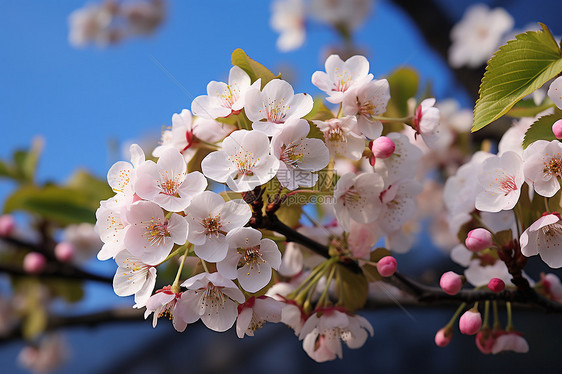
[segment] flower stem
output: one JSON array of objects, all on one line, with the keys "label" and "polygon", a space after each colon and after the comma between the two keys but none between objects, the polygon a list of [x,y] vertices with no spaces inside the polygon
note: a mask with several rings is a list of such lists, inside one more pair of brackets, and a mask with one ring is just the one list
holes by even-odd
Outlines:
[{"label": "flower stem", "polygon": [[501,324],[500,324],[498,311],[497,302],[498,301],[494,300],[492,302],[493,307],[494,319],[493,329],[501,329]]},{"label": "flower stem", "polygon": [[452,328],[456,321],[459,317],[461,313],[465,308],[467,304],[464,301],[458,308],[455,313],[445,327]]},{"label": "flower stem", "polygon": [[514,326],[512,322],[512,307],[511,302],[507,301],[506,303],[507,315],[507,320],[506,331],[512,331],[514,330]]},{"label": "flower stem", "polygon": [[175,279],[172,285],[172,291],[175,293],[179,293],[180,289],[179,284],[180,277],[183,270],[184,264],[188,254],[189,248],[189,246],[187,246],[184,253],[183,258],[178,269]]}]

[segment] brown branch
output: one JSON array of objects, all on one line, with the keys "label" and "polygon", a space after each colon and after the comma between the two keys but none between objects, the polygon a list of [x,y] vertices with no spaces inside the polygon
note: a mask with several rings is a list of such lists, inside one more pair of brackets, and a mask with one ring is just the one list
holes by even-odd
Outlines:
[{"label": "brown branch", "polygon": [[462,290],[455,295],[447,295],[441,288],[424,285],[396,272],[393,276],[385,279],[385,281],[395,286],[415,298],[419,303],[432,305],[447,304],[451,304],[451,302],[465,302],[469,304],[479,301],[491,300],[508,301],[516,304],[536,307],[552,313],[562,313],[562,304],[546,298],[538,293],[532,288],[512,290],[506,290],[499,293],[495,293],[489,290]]},{"label": "brown branch", "polygon": [[42,277],[53,278],[72,279],[83,280],[99,282],[107,284],[112,284],[113,282],[112,278],[105,277],[100,275],[94,274],[71,265],[67,265],[59,263],[50,262],[40,274],[31,274],[25,271],[20,267],[0,264],[0,273],[3,273],[15,276],[32,277]]},{"label": "brown branch", "polygon": [[[143,315],[143,311],[139,309],[127,308],[118,308],[109,310],[87,314],[76,316],[63,316],[51,315],[47,321],[46,331],[52,331],[63,328],[80,327],[87,327],[92,328],[102,324],[128,322],[139,322],[144,321]],[[23,332],[21,326],[17,326],[0,336],[0,345],[10,342],[17,339],[23,339]]]}]

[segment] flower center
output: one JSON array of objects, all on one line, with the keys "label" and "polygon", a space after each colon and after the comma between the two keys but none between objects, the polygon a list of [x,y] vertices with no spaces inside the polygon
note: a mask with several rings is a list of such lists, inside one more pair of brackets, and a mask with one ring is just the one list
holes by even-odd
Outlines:
[{"label": "flower center", "polygon": [[255,165],[260,159],[254,160],[252,151],[247,153],[239,153],[233,156],[229,156],[229,160],[233,163],[238,170],[238,177],[244,176],[252,176]]},{"label": "flower center", "polygon": [[350,87],[353,82],[352,76],[353,75],[348,72],[350,71],[345,70],[342,72],[338,73],[337,70],[340,70],[336,68],[336,74],[335,91],[344,92]]},{"label": "flower center", "polygon": [[289,165],[297,166],[298,163],[302,162],[303,156],[304,156],[302,152],[298,152],[297,147],[300,143],[291,142],[289,145],[282,145],[282,151],[280,156],[280,160],[286,164]]},{"label": "flower center", "polygon": [[181,174],[177,174],[173,177],[171,179],[165,171],[164,175],[161,175],[161,180],[157,180],[157,185],[161,188],[160,194],[162,194],[170,196],[179,197],[178,190],[182,183],[180,179]]},{"label": "flower center", "polygon": [[222,230],[221,231],[222,225],[222,224],[220,220],[220,214],[217,215],[213,217],[210,214],[209,217],[202,220],[201,224],[206,230],[205,235],[210,236],[215,235],[215,237],[219,237],[219,234],[227,235],[225,234],[227,233]]},{"label": "flower center", "polygon": [[504,178],[504,179],[500,181],[500,189],[504,192],[506,196],[510,193],[517,190],[517,185],[516,185],[514,176],[509,175]]},{"label": "flower center", "polygon": [[209,307],[213,308],[218,306],[222,308],[224,306],[226,299],[224,294],[219,287],[214,286],[212,283],[209,283],[203,294],[202,299],[201,297],[201,302],[205,307]]},{"label": "flower center", "polygon": [[547,162],[546,162],[543,170],[544,174],[551,176],[558,177],[562,177],[562,158],[558,157],[558,158],[553,157]]},{"label": "flower center", "polygon": [[219,98],[221,102],[223,107],[229,108],[231,109],[235,102],[238,100],[240,91],[238,87],[234,85],[227,85],[226,89],[219,95]]},{"label": "flower center", "polygon": [[276,123],[283,123],[286,116],[286,111],[290,110],[290,106],[286,108],[284,104],[286,98],[282,98],[280,101],[268,99],[267,111],[267,118],[269,122]]},{"label": "flower center", "polygon": [[361,201],[361,197],[360,193],[356,190],[354,186],[353,186],[344,194],[343,199],[343,205],[345,206],[358,204]]},{"label": "flower center", "polygon": [[154,220],[154,217],[151,221],[147,222],[145,227],[145,231],[143,235],[148,242],[149,242],[151,246],[160,246],[166,237],[170,237],[171,236],[167,228],[168,224],[167,220],[162,223],[160,218]]},{"label": "flower center", "polygon": [[254,269],[252,268],[256,265],[258,269],[258,273],[260,273],[260,264],[264,264],[267,262],[263,258],[260,252],[260,246],[258,245],[253,247],[247,248],[238,248],[237,250],[238,254],[241,254],[242,256],[239,261],[238,266],[241,267],[245,265],[250,265],[250,269]]}]

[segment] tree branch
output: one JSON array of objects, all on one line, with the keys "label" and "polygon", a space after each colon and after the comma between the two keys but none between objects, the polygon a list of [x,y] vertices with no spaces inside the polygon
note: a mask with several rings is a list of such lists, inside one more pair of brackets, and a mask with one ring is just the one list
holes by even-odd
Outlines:
[{"label": "tree branch", "polygon": [[546,298],[538,293],[532,288],[512,290],[506,290],[499,293],[495,293],[489,290],[462,290],[455,295],[447,295],[441,288],[423,285],[397,272],[392,276],[384,280],[416,298],[418,302],[425,304],[437,305],[442,304],[449,304],[452,302],[465,302],[469,304],[479,301],[490,300],[509,301],[520,305],[533,306],[554,313],[562,313],[562,304]]},{"label": "tree branch", "polygon": [[[139,309],[127,308],[118,308],[109,310],[87,314],[76,316],[61,316],[51,315],[47,321],[46,331],[53,331],[61,328],[80,327],[87,327],[92,328],[102,324],[128,322],[139,322],[144,321],[143,315],[143,311]],[[0,345],[5,344],[17,339],[23,339],[23,332],[21,326],[17,326],[0,336]]]}]

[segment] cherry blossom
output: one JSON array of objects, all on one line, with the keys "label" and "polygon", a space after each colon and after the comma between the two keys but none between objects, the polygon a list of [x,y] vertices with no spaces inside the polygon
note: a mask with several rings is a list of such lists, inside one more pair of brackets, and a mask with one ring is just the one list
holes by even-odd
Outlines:
[{"label": "cherry blossom", "polygon": [[18,355],[17,359],[20,364],[29,370],[35,373],[45,373],[52,372],[61,366],[66,360],[68,356],[68,349],[67,344],[60,334],[48,334],[42,338],[36,346],[27,346],[22,349]]},{"label": "cherry blossom", "polygon": [[221,140],[229,134],[233,130],[232,126],[218,122],[212,119],[200,118],[193,119],[190,111],[185,109],[179,114],[175,113],[172,117],[172,127],[164,130],[161,137],[161,144],[155,148],[152,154],[155,157],[161,157],[164,150],[168,148],[175,148],[182,154],[187,162],[191,160],[199,146],[200,140],[211,143],[217,142]]},{"label": "cherry blossom", "polygon": [[131,163],[123,161],[119,161],[112,166],[109,170],[107,176],[108,183],[114,192],[128,196],[134,195],[134,184],[136,180],[136,171],[145,161],[145,156],[143,151],[140,146],[136,144],[132,144],[129,149],[131,156]]},{"label": "cherry blossom", "polygon": [[82,8],[73,11],[69,17],[70,34],[68,38],[71,45],[75,47],[84,47],[91,42],[95,42],[103,47],[116,39],[121,37],[109,28],[111,24],[114,16],[114,11],[109,3],[104,4],[90,4]]},{"label": "cherry blossom", "polygon": [[523,176],[522,159],[515,153],[509,151],[500,156],[494,156],[487,159],[482,163],[482,169],[478,175],[479,182],[483,190],[476,196],[475,205],[476,209],[487,212],[497,212],[501,210],[508,210],[513,208],[519,199],[521,186],[523,183]]},{"label": "cherry blossom", "polygon": [[267,322],[277,323],[281,321],[281,312],[285,304],[268,296],[262,296],[258,297],[250,297],[245,303],[238,305],[238,312],[239,312],[236,325],[236,330],[238,338],[243,338],[245,335],[254,336],[254,332],[261,327]]},{"label": "cherry blossom", "polygon": [[406,135],[398,133],[390,133],[386,135],[395,145],[395,151],[391,156],[385,159],[378,159],[374,167],[375,172],[383,176],[387,184],[390,185],[399,180],[406,179],[411,179],[415,178],[422,152],[419,148],[411,143]]},{"label": "cherry blossom", "polygon": [[273,79],[264,86],[261,92],[258,87],[252,86],[247,92],[245,98],[245,112],[248,118],[253,122],[252,129],[262,131],[269,136],[272,136],[282,129],[284,123],[291,118],[300,118],[311,112],[313,105],[313,100],[311,96],[305,93],[295,95],[292,86],[286,81],[279,79]]},{"label": "cherry blossom", "polygon": [[222,261],[226,257],[228,250],[228,242],[226,236],[231,230],[241,227],[247,223],[252,214],[249,206],[242,200],[233,200],[225,202],[221,196],[211,191],[206,191],[198,194],[186,211],[186,220],[189,224],[188,241],[194,245],[194,249],[197,256],[206,261],[215,262]]},{"label": "cherry blossom", "polygon": [[154,202],[166,210],[176,212],[183,210],[189,205],[193,196],[206,189],[207,181],[200,172],[187,173],[187,166],[183,157],[177,149],[173,148],[168,148],[163,151],[157,163],[148,160],[137,169],[137,179],[135,185],[135,192],[142,198]]},{"label": "cherry blossom", "polygon": [[420,194],[423,188],[419,182],[409,179],[396,181],[381,192],[380,199],[382,207],[377,223],[384,232],[389,233],[397,231],[410,219],[415,216],[417,210],[416,201],[416,196]]},{"label": "cherry blossom", "polygon": [[482,164],[485,160],[493,155],[487,152],[479,151],[474,154],[469,162],[464,164],[457,170],[456,174],[448,178],[445,184],[444,191],[444,202],[451,216],[457,216],[469,213],[473,211],[475,207],[475,202],[477,194],[482,190],[477,178],[473,177],[481,170]]},{"label": "cherry blossom", "polygon": [[522,234],[520,240],[522,254],[528,257],[539,254],[541,258],[546,264],[552,268],[558,268],[562,267],[562,224],[559,213],[555,213],[549,214],[545,214],[525,230]]},{"label": "cherry blossom", "polygon": [[76,263],[83,263],[91,259],[103,244],[95,228],[95,226],[89,223],[84,222],[79,224],[69,225],[65,228],[62,234],[62,241],[68,243],[73,249],[72,261]]},{"label": "cherry blossom", "polygon": [[526,340],[521,333],[514,331],[509,331],[504,333],[497,337],[491,350],[492,354],[496,354],[502,352],[508,351],[512,351],[518,353],[527,353],[529,350],[529,346]]},{"label": "cherry blossom", "polygon": [[276,44],[278,49],[285,52],[297,49],[304,43],[306,35],[305,24],[305,6],[302,0],[276,0],[272,5],[272,13],[270,23],[272,29],[280,33]]},{"label": "cherry blossom", "polygon": [[505,34],[510,31],[514,24],[513,18],[502,8],[498,8],[491,10],[484,4],[476,4],[468,8],[460,22],[455,25],[451,31],[451,35],[452,44],[449,50],[449,63],[456,68],[466,65],[473,68],[480,66],[488,60],[496,50],[502,41]]},{"label": "cherry blossom", "polygon": [[206,156],[201,163],[202,170],[205,176],[221,183],[226,183],[231,190],[238,192],[251,191],[256,187],[266,183],[275,176],[279,168],[279,160],[274,156],[269,153],[270,149],[268,137],[263,132],[254,130],[252,131],[241,130],[231,133],[223,142],[223,149],[220,151],[213,152]]},{"label": "cherry blossom", "polygon": [[355,116],[347,116],[340,118],[336,118],[325,121],[320,121],[316,120],[312,121],[323,133],[325,142],[330,152],[330,156],[334,157],[338,155],[353,160],[358,160],[360,159],[365,148],[365,139],[353,132],[357,124],[357,120]]},{"label": "cherry blossom", "polygon": [[562,77],[557,77],[550,85],[547,94],[549,97],[559,109],[562,109]]},{"label": "cherry blossom", "polygon": [[129,252],[125,250],[117,255],[115,259],[118,266],[116,273],[113,280],[113,286],[115,293],[119,296],[124,296],[135,295],[135,307],[138,308],[145,306],[148,300],[151,295],[155,285],[157,272],[155,267],[144,263]]},{"label": "cherry blossom", "polygon": [[560,185],[559,180],[562,176],[562,144],[559,140],[554,140],[550,142],[543,140],[537,140],[527,147],[523,153],[523,170],[526,182],[533,187],[538,194],[547,197],[553,197],[560,189]]},{"label": "cherry blossom", "polygon": [[311,15],[321,21],[335,26],[338,25],[346,27],[351,30],[355,29],[361,25],[371,10],[373,1],[371,0],[312,0],[310,4],[310,9]]},{"label": "cherry blossom", "polygon": [[338,181],[335,188],[334,195],[336,202],[334,206],[334,211],[339,223],[344,230],[348,231],[352,220],[361,223],[373,222],[378,217],[382,207],[382,204],[379,197],[384,186],[384,182],[380,175],[373,173],[365,173],[358,175],[352,173],[348,173],[341,177]]},{"label": "cherry blossom", "polygon": [[96,212],[96,222],[95,229],[104,244],[98,253],[97,258],[102,261],[110,258],[114,258],[121,250],[125,249],[124,242],[125,228],[129,225],[126,216],[126,211],[127,207],[132,201],[132,196],[128,199],[119,200],[117,196],[101,202],[99,207]]},{"label": "cherry blossom", "polygon": [[146,310],[144,314],[145,320],[151,314],[153,313],[153,327],[156,327],[158,318],[163,317],[167,317],[172,320],[172,323],[177,332],[183,332],[187,326],[187,324],[178,311],[179,301],[183,294],[174,292],[171,286],[165,286],[165,287],[156,291],[156,293],[149,298],[146,303]]},{"label": "cherry blossom", "polygon": [[327,100],[332,103],[336,104],[344,101],[344,97],[352,87],[361,85],[372,80],[374,75],[369,74],[369,61],[363,56],[356,55],[351,57],[344,62],[338,55],[331,55],[326,59],[325,66],[326,72],[316,71],[312,76],[312,83],[321,90],[328,94]]},{"label": "cherry blossom", "polygon": [[387,104],[390,98],[390,88],[387,79],[380,79],[366,82],[360,85],[356,85],[347,91],[344,97],[342,105],[342,112],[344,116],[353,115],[357,115],[357,130],[363,135],[370,139],[376,139],[381,135],[383,126],[381,122],[373,118],[379,116],[385,113]]},{"label": "cherry blossom", "polygon": [[275,242],[270,239],[262,239],[262,233],[255,229],[242,227],[230,231],[226,236],[229,247],[229,249],[225,259],[217,263],[217,269],[221,275],[229,279],[238,279],[240,286],[247,292],[254,293],[260,290],[270,282],[272,274],[272,268],[278,270],[281,263],[281,254]]},{"label": "cherry blossom", "polygon": [[433,97],[422,101],[418,106],[415,111],[413,123],[416,134],[421,135],[424,142],[429,148],[433,148],[437,143],[439,138],[438,134],[438,130],[440,119],[440,113],[438,108],[434,106],[436,101]]},{"label": "cherry blossom", "polygon": [[232,327],[238,315],[237,307],[237,303],[245,303],[245,298],[234,282],[221,276],[219,273],[202,273],[189,278],[180,285],[188,289],[182,295],[177,307],[180,317],[187,323],[193,323],[200,319],[208,328],[214,331],[221,332],[225,331]]},{"label": "cherry blossom", "polygon": [[341,340],[343,340],[349,348],[356,349],[362,346],[365,342],[369,334],[372,336],[374,332],[372,327],[366,319],[358,315],[351,315],[333,308],[325,308],[311,315],[306,321],[299,334],[299,339],[303,341],[303,347],[306,353],[313,359],[318,362],[324,362],[338,358],[342,358],[342,351]]},{"label": "cherry blossom", "polygon": [[313,173],[326,167],[329,161],[329,151],[322,140],[306,138],[309,132],[310,126],[306,120],[293,118],[288,120],[281,131],[273,137],[271,144],[272,154],[281,161],[277,173],[277,178],[282,186],[295,191],[299,186],[308,187],[313,187],[316,183],[318,179],[318,175]]},{"label": "cherry blossom", "polygon": [[[244,106],[246,93],[251,85],[251,80],[248,74],[238,66],[234,66],[230,69],[228,83],[212,81],[207,85],[207,95],[198,96],[194,99],[191,107],[194,115],[204,118],[211,119],[215,119],[221,117],[226,117],[232,114],[236,114],[240,112]],[[258,90],[262,80],[258,80],[254,84]]]},{"label": "cherry blossom", "polygon": [[124,245],[132,254],[143,262],[150,265],[157,265],[167,257],[175,244],[183,245],[187,239],[187,234],[188,226],[186,220],[178,214],[174,213],[168,218],[165,217],[164,213],[160,207],[154,203],[146,201],[138,201],[130,206],[128,210],[127,215],[130,224],[126,230],[124,237]]}]

